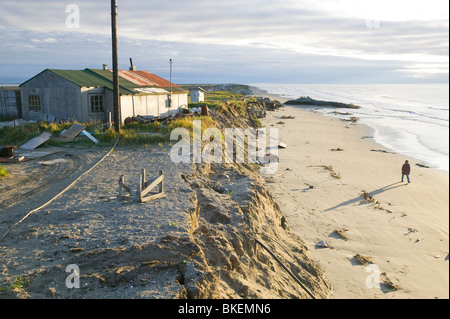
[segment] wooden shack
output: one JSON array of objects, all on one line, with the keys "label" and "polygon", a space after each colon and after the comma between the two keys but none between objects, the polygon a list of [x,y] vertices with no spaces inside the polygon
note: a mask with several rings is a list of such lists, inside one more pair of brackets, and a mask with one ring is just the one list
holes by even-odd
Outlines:
[{"label": "wooden shack", "polygon": [[190,93],[190,97],[191,103],[199,102],[203,102],[205,97],[205,92],[206,92],[203,88],[199,87],[192,87],[189,89]]},{"label": "wooden shack", "polygon": [[[113,115],[113,75],[110,69],[91,69],[87,68],[83,70],[67,70],[47,69],[20,85],[21,109],[25,120],[44,120],[51,117],[57,120],[75,120],[82,123],[91,121],[108,122],[109,114]],[[149,72],[131,70],[129,71],[119,71],[119,86],[121,122],[126,118],[132,116],[156,116],[160,117],[176,113],[182,108],[186,108],[188,101],[188,92],[181,88]]]}]

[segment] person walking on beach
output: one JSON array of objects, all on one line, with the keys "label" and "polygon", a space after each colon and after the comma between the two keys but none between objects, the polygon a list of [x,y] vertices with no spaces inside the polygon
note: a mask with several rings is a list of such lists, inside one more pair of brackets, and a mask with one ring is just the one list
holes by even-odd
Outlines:
[{"label": "person walking on beach", "polygon": [[410,172],[411,170],[410,165],[408,160],[406,160],[402,167],[402,179],[401,181],[403,182],[405,174],[406,176],[409,184],[410,182],[410,177],[409,179]]}]

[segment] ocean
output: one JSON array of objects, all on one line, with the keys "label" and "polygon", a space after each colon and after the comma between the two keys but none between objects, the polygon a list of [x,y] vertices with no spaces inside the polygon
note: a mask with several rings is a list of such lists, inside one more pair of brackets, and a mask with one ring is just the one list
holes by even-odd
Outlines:
[{"label": "ocean", "polygon": [[[359,123],[365,124],[372,129],[372,136],[377,143],[396,153],[414,158],[431,167],[449,172],[449,84],[428,84],[362,85],[308,84],[249,84],[271,93],[290,99],[296,99],[303,96],[308,96],[314,99],[347,103],[352,103],[362,107],[359,109],[337,110],[352,113],[359,118]],[[330,113],[337,109],[312,107],[314,110],[326,116],[340,117]]]}]

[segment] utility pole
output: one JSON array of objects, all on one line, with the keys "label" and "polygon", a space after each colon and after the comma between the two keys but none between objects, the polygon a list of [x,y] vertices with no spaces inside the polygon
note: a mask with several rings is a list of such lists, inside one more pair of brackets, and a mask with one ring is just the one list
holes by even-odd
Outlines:
[{"label": "utility pole", "polygon": [[112,19],[111,17],[112,33],[112,43],[113,75],[113,105],[114,123],[115,131],[120,132],[121,117],[120,110],[119,84],[118,65],[118,59],[117,36],[117,4],[116,0],[111,0],[111,13]]},{"label": "utility pole", "polygon": [[169,108],[172,106],[172,64],[173,62],[171,58],[170,61],[170,93]]}]

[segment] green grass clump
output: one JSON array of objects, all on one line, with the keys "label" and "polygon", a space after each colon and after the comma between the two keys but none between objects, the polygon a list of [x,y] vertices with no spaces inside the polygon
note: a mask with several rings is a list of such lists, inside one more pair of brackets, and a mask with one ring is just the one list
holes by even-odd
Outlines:
[{"label": "green grass clump", "polygon": [[209,109],[217,109],[221,107],[222,103],[221,102],[207,101],[203,101],[205,102],[201,102],[189,103],[188,107],[191,108],[195,108],[200,107],[204,105],[208,106]]},{"label": "green grass clump", "polygon": [[[170,141],[170,132],[175,128],[180,127],[188,129],[192,136],[193,120],[202,120],[202,132],[207,128],[216,126],[216,121],[210,117],[200,116],[201,117],[175,119],[164,124],[158,122],[150,123],[142,123],[134,122],[122,127],[119,133],[112,129],[104,130],[100,123],[79,123],[86,126],[86,131],[90,132],[100,142],[95,146],[102,147],[107,147],[112,145],[119,138],[118,146],[141,146],[150,147],[148,145],[166,143]],[[12,127],[4,127],[0,129],[0,145],[22,145],[31,139],[38,136],[44,132],[49,132],[55,137],[59,135],[63,130],[71,127],[74,124],[70,122],[59,123],[61,124],[40,122],[38,123],[30,123],[23,125]],[[51,139],[44,144],[54,146],[91,147],[94,145],[92,141],[85,137],[78,137],[72,141],[68,141],[61,139]]]},{"label": "green grass clump", "polygon": [[235,100],[244,99],[245,97],[246,96],[240,93],[236,93],[227,91],[213,91],[211,92],[206,92],[205,97],[205,101],[214,102],[223,102],[229,100]]},{"label": "green grass clump", "polygon": [[3,167],[0,165],[0,177],[4,177],[9,175],[8,171]]}]

